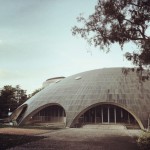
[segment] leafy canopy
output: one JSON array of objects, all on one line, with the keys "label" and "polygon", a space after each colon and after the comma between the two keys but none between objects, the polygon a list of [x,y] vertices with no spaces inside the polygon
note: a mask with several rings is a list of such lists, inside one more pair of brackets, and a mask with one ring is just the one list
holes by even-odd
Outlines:
[{"label": "leafy canopy", "polygon": [[121,47],[123,49],[124,44],[129,43],[127,42],[132,42],[137,45],[137,49],[135,51],[131,52],[127,52],[125,55],[127,59],[133,62],[133,64],[138,65],[141,69],[143,65],[144,66],[150,67],[150,10],[150,0],[98,0],[98,2],[96,6],[95,7],[95,12],[86,19],[81,15],[77,18],[78,23],[79,21],[84,26],[80,27],[74,26],[72,29],[72,34],[74,35],[79,34],[83,38],[90,44],[92,44],[97,47],[98,46],[103,50],[107,52],[111,51],[110,50],[110,45],[114,43],[118,43]]},{"label": "leafy canopy", "polygon": [[0,118],[7,117],[9,111],[11,112],[13,111],[19,106],[27,100],[27,98],[26,91],[20,88],[20,86],[18,85],[15,87],[10,86],[12,85],[7,85],[3,87],[0,91]]},{"label": "leafy canopy", "polygon": [[39,89],[35,89],[29,96],[29,98],[30,98],[42,90],[44,89],[42,88],[37,88]]}]

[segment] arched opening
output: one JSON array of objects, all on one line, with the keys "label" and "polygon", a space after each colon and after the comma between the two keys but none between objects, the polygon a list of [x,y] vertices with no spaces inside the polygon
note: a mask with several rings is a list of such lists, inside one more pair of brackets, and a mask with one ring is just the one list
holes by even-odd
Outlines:
[{"label": "arched opening", "polygon": [[89,124],[120,124],[124,125],[128,128],[140,128],[139,123],[131,113],[122,107],[117,106],[112,104],[99,104],[97,105],[92,106],[94,107],[90,107],[85,110],[77,116],[74,120],[74,127],[77,123],[78,126],[83,126]]},{"label": "arched opening", "polygon": [[42,125],[51,125],[53,124],[54,126],[59,124],[60,126],[60,124],[64,126],[65,126],[66,122],[66,114],[64,108],[59,105],[55,104],[53,105],[47,106],[43,108],[38,111],[35,112],[37,113],[33,113],[35,114],[31,116],[28,122],[28,124],[40,125],[44,126]]}]

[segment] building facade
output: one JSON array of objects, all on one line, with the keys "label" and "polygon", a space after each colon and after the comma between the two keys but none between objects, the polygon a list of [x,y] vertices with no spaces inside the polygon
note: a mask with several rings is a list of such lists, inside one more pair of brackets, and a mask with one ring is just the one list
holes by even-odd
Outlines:
[{"label": "building facade", "polygon": [[64,123],[66,127],[78,127],[82,126],[86,124],[122,124],[128,126],[137,126],[142,129],[148,128],[148,124],[150,112],[150,80],[140,81],[138,74],[134,71],[130,71],[127,73],[121,68],[104,68],[85,72],[81,73],[65,78],[61,79],[60,82],[56,81],[51,84],[47,86],[41,91],[27,101],[12,113],[11,119],[16,120],[18,124],[33,124],[40,123],[38,124],[47,123]]}]

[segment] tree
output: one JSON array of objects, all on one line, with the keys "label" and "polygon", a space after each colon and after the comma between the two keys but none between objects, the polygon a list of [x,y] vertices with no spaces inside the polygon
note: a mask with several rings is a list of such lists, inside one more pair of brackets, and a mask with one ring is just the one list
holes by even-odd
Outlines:
[{"label": "tree", "polygon": [[17,102],[18,106],[19,106],[25,102],[28,98],[26,94],[26,90],[21,89],[19,85],[18,84],[15,88],[15,99],[13,99]]},{"label": "tree", "polygon": [[29,99],[30,98],[42,90],[44,88],[40,88],[35,90],[29,95]]},{"label": "tree", "polygon": [[0,109],[1,113],[0,111],[0,117],[6,117],[8,113],[10,104],[12,103],[12,98],[13,100],[14,96],[15,89],[10,86],[4,86],[2,90],[1,89],[0,104]]},{"label": "tree", "polygon": [[97,47],[98,46],[103,50],[109,53],[111,44],[117,43],[121,46],[122,50],[125,43],[131,42],[137,45],[137,49],[132,52],[126,52],[125,57],[135,65],[139,67],[137,68],[141,70],[145,67],[150,67],[150,32],[147,30],[150,30],[150,1],[148,0],[98,0],[98,2],[96,6],[95,7],[95,12],[86,19],[81,15],[76,20],[84,25],[81,27],[74,26],[72,29],[72,34],[75,35],[79,34],[83,38],[91,45],[92,44]]},{"label": "tree", "polygon": [[17,85],[16,87],[13,87],[9,85],[5,86],[4,86],[1,91],[0,94],[0,117],[3,118],[8,116],[8,112],[10,111],[10,112],[14,111],[17,107],[27,100],[27,98],[26,91],[22,89]]}]

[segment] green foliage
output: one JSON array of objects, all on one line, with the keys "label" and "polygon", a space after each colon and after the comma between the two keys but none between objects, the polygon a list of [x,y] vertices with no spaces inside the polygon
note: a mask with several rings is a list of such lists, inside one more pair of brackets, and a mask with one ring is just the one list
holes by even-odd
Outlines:
[{"label": "green foliage", "polygon": [[16,87],[13,87],[9,85],[5,86],[4,86],[0,92],[0,117],[3,118],[7,117],[8,115],[9,110],[10,112],[14,111],[17,107],[27,100],[27,98],[26,91],[22,89],[17,85]]},{"label": "green foliage", "polygon": [[125,43],[131,42],[134,43],[137,47],[137,49],[132,52],[129,52],[125,54],[126,58],[134,64],[140,67],[144,65],[145,66],[150,65],[150,32],[148,32],[150,28],[150,1],[148,0],[98,0],[98,2],[96,6],[95,7],[95,12],[92,14],[86,19],[82,16],[79,16],[76,20],[84,26],[76,27],[75,25],[72,30],[72,34],[75,35],[79,34],[83,38],[90,44],[92,44],[97,47],[98,46],[103,50],[107,52],[110,51],[110,47],[112,43],[117,43],[121,46],[122,50]]},{"label": "green foliage", "polygon": [[29,98],[33,96],[42,90],[44,88],[40,88],[35,90],[34,89],[33,94],[32,92],[29,96]]},{"label": "green foliage", "polygon": [[145,133],[140,136],[137,141],[137,143],[140,149],[143,150],[150,150],[150,131],[149,133]]}]

